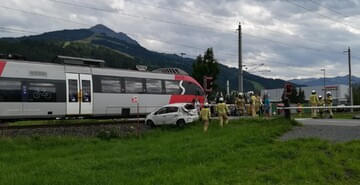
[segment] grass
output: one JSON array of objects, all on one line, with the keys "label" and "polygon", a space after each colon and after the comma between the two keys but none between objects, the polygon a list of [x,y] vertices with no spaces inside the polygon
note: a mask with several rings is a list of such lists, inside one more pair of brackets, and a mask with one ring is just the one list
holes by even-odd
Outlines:
[{"label": "grass", "polygon": [[[98,124],[105,123],[115,123],[116,121],[112,119],[75,119],[57,120],[54,119],[50,120],[25,120],[10,122],[7,124],[10,126],[21,126],[40,125],[50,125],[69,124],[91,124],[100,123]],[[119,121],[118,118],[117,121]]]},{"label": "grass", "polygon": [[43,184],[60,185],[107,185],[120,184],[128,185],[139,184],[143,185],[152,184],[156,185],[165,184],[193,185],[198,184],[210,185],[233,184],[325,184],[360,184],[360,141],[345,143],[332,143],[316,139],[305,139],[282,142],[277,140],[278,136],[291,129],[294,122],[281,119],[273,120],[243,120],[233,121],[223,129],[218,128],[216,120],[211,125],[208,133],[203,133],[201,124],[195,124],[184,129],[168,128],[157,128],[142,136],[142,138],[112,139],[108,141],[95,138],[60,138],[56,137],[6,138],[0,139],[0,184],[13,185]]}]

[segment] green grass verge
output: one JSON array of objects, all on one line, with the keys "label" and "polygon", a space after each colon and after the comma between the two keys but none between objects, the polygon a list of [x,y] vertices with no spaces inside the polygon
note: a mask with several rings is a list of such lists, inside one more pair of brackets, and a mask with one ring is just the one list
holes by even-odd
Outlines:
[{"label": "green grass verge", "polygon": [[21,126],[40,125],[51,125],[70,124],[91,124],[100,123],[98,124],[105,123],[115,123],[116,121],[112,119],[75,119],[61,120],[57,120],[53,119],[51,120],[26,120],[11,122],[8,123],[9,126]]},{"label": "green grass verge", "polygon": [[201,124],[195,124],[184,129],[170,128],[157,128],[139,138],[102,140],[95,138],[73,138],[39,137],[28,138],[0,139],[0,184],[13,185],[43,184],[60,185],[108,185],[122,184],[126,185],[169,184],[189,185],[202,184],[206,185],[237,184],[297,184],[301,185],[306,184],[358,184],[360,180],[360,141],[336,144],[314,139],[293,140],[286,142],[277,141],[278,136],[291,129],[294,122],[281,119],[273,120],[247,120],[233,121],[223,129],[219,128],[216,121],[212,122],[208,133],[203,133]]}]

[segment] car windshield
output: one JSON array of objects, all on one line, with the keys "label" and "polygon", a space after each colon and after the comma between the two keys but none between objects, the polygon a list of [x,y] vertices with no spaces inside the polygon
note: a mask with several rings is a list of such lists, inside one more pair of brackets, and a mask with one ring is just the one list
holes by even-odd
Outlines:
[{"label": "car windshield", "polygon": [[194,105],[190,104],[186,104],[184,107],[184,108],[189,110],[194,109],[195,109]]}]

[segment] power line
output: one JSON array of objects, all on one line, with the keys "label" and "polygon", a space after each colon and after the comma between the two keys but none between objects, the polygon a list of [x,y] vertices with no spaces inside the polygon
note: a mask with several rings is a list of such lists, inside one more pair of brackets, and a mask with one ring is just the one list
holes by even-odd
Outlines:
[{"label": "power line", "polygon": [[[166,7],[158,5],[150,4],[142,2],[136,1],[131,1],[131,3],[140,4],[150,7],[166,10],[169,10],[175,12],[189,14],[193,15],[198,17],[200,15],[204,17],[219,19],[214,22],[223,23],[224,23],[230,19],[228,18],[217,16],[210,15],[208,14],[204,14],[202,13],[198,14],[182,10],[181,10],[174,8]],[[56,0],[49,0],[52,1],[58,1]],[[218,21],[221,19],[223,21]]]},{"label": "power line", "polygon": [[319,6],[324,8],[337,14],[341,16],[347,18],[345,17],[349,17],[348,16],[340,12],[335,9],[327,7],[322,6],[322,4],[314,0],[310,0],[310,2],[312,2],[314,4],[319,5]]},{"label": "power line", "polygon": [[2,26],[0,26],[0,29],[3,30],[10,32],[11,32],[15,33],[13,32],[28,33],[34,34],[38,34],[41,32],[35,32],[21,29],[13,28],[6,27]]},{"label": "power line", "polygon": [[[139,15],[135,15],[127,13],[123,10],[119,10],[121,9],[118,10],[115,12],[124,16],[140,19],[148,20],[154,22],[158,22],[175,25],[179,26],[183,26],[188,27],[194,29],[200,29],[203,31],[217,32],[221,32],[223,31],[214,29],[211,27],[199,25],[195,25],[171,21],[160,19],[151,18],[144,16]],[[68,2],[64,1],[56,0],[48,0],[50,1],[70,6],[83,8],[90,9],[98,11],[100,11],[108,13],[114,13],[114,11],[109,9],[103,9],[79,4],[75,3]]]},{"label": "power line", "polygon": [[[315,13],[322,17],[330,20],[334,22],[336,22],[346,26],[348,26],[354,29],[358,29],[356,28],[355,28],[352,26],[348,24],[332,18],[332,17],[322,14],[318,13]],[[306,8],[306,7],[296,3],[290,0],[287,0],[285,1],[293,5],[303,9],[307,11],[312,12],[309,8]]]},{"label": "power line", "polygon": [[[165,23],[167,24],[180,25],[192,28],[199,28],[204,29],[208,31],[212,32],[216,31],[213,28],[196,25],[187,24],[170,21],[166,21],[147,17],[143,16],[134,15],[125,13],[126,12],[117,12],[123,15],[132,17],[137,18],[139,18],[152,21]],[[108,10],[99,8],[98,8],[87,6],[82,5],[74,3],[67,2],[58,0],[48,0],[50,1],[67,5],[72,6],[83,8],[92,9],[98,11],[104,11],[108,13],[113,13]],[[289,47],[293,47],[295,46],[286,43],[270,39],[264,38],[250,34],[244,33],[245,34],[251,37],[280,44]],[[329,51],[311,47],[300,46],[296,45],[296,47],[313,51],[324,52],[329,53]]]},{"label": "power line", "polygon": [[[10,8],[10,9],[24,13],[31,14],[39,16],[51,17],[50,18],[62,20],[63,21],[72,22],[74,22],[69,20],[60,18],[58,17],[50,16],[43,14],[36,13],[18,9]],[[270,39],[260,37],[250,34],[246,34],[246,35],[259,39],[263,40],[280,44],[286,46],[290,47],[294,47],[294,46],[283,42],[277,41]],[[109,10],[98,8],[86,6],[78,5],[79,4],[70,3],[66,2],[66,4],[73,6],[79,7],[83,7],[88,8],[99,11],[104,11],[109,12]],[[297,46],[295,47],[306,49],[311,51],[322,52],[326,52],[328,53],[329,51],[316,48],[301,46]],[[138,16],[135,18],[145,18],[149,20],[156,21],[160,21],[152,18],[142,16]],[[185,25],[192,28],[195,27],[200,27],[197,25],[182,24],[180,25]],[[163,22],[169,24],[174,24],[179,25],[179,23],[168,21]],[[55,2],[60,2],[64,3],[63,1],[55,0],[49,0]],[[76,22],[73,23],[84,25],[89,25],[87,24]],[[0,5],[0,7],[4,8],[8,8],[10,7],[5,7]],[[234,56],[236,55],[232,54],[230,55]],[[133,17],[136,17],[132,15],[130,15]],[[207,27],[206,29],[211,29]],[[196,48],[199,49],[201,48]]]},{"label": "power line", "polygon": [[67,19],[66,19],[59,17],[52,16],[44,14],[33,12],[25,10],[9,7],[1,5],[0,4],[0,8],[6,9],[8,10],[17,11],[25,14],[29,14],[37,16],[41,16],[50,18],[56,20],[68,23],[69,22],[80,25],[85,26],[83,25],[88,26],[90,25],[88,24],[86,24],[74,21]]}]

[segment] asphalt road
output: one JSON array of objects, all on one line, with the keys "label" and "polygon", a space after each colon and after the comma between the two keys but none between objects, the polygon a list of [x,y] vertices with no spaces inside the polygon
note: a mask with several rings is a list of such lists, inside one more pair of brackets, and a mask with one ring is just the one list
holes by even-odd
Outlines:
[{"label": "asphalt road", "polygon": [[354,140],[360,140],[360,120],[342,119],[296,119],[302,126],[295,127],[290,131],[283,135],[279,140],[286,140],[302,138],[317,138],[324,139],[332,141],[340,142],[344,142]]}]

